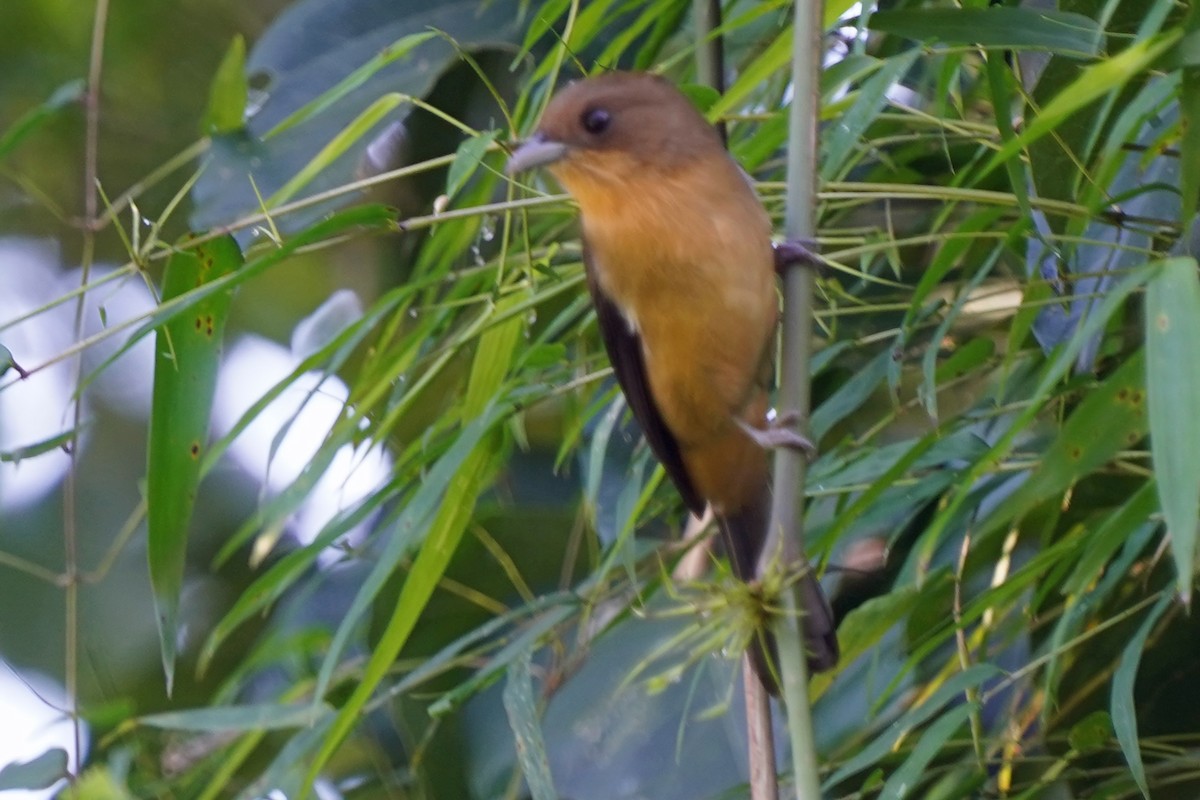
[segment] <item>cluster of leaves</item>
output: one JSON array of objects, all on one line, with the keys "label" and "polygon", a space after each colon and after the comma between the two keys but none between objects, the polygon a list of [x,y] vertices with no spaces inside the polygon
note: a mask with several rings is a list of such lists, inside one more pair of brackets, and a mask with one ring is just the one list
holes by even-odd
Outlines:
[{"label": "cluster of leaves", "polygon": [[[104,336],[159,337],[147,494],[150,558],[168,683],[174,674],[189,517],[203,477],[268,403],[309,372],[346,380],[345,410],[293,484],[264,502],[222,546],[218,565],[254,551],[257,570],[199,648],[197,669],[221,672],[202,709],[172,708],[112,727],[94,760],[114,775],[131,757],[193,745],[169,781],[137,765],[122,777],[139,793],[258,796],[273,788],[297,797],[331,774],[344,793],[491,797],[555,795],[695,797],[715,786],[684,748],[671,771],[634,746],[608,763],[622,775],[653,771],[679,784],[674,795],[644,775],[631,795],[566,774],[589,754],[574,726],[611,714],[612,695],[644,703],[631,719],[699,737],[695,703],[722,709],[731,682],[706,654],[739,637],[740,599],[720,578],[699,588],[675,587],[666,569],[682,550],[632,536],[679,517],[677,499],[624,426],[584,295],[572,210],[565,198],[502,176],[503,142],[527,130],[559,78],[598,64],[657,69],[690,84],[696,39],[686,3],[544,3],[320,3],[293,5],[246,55],[236,41],[213,83],[204,138],[174,168],[206,151],[201,169],[179,185],[177,203],[190,192],[196,236],[171,246],[131,229],[129,275],[170,257],[161,305],[132,330],[111,327]],[[819,283],[812,433],[821,450],[808,479],[808,546],[830,566],[844,654],[840,668],[811,682],[830,795],[904,797],[1195,796],[1190,755],[1200,733],[1195,705],[1161,700],[1188,691],[1192,625],[1173,600],[1190,596],[1200,488],[1200,282],[1189,236],[1200,172],[1178,154],[1195,151],[1197,91],[1186,38],[1196,22],[1172,3],[1127,0],[1058,11],[901,3],[879,13],[832,1],[825,11],[833,59],[821,78],[820,242],[832,269]],[[204,443],[220,329],[230,294],[314,251],[329,255],[393,235],[403,275],[357,319],[321,342],[219,442]],[[690,93],[729,128],[729,144],[779,218],[787,127],[792,8],[787,2],[731,2],[719,30],[734,78],[723,92],[693,85]],[[395,454],[389,483],[336,515],[309,545],[281,544],[280,532],[344,446],[366,444]],[[365,520],[372,533],[332,571],[318,557]],[[0,157],[63,104],[65,93],[0,136]],[[340,585],[337,622],[319,623],[317,593]],[[499,733],[470,734],[499,704],[510,722]],[[587,652],[605,652],[627,680],[588,669]],[[363,201],[363,192],[397,185],[396,208]],[[112,200],[107,222],[136,205],[138,187]],[[640,742],[630,724],[611,749]],[[250,648],[224,661],[235,637]]]}]

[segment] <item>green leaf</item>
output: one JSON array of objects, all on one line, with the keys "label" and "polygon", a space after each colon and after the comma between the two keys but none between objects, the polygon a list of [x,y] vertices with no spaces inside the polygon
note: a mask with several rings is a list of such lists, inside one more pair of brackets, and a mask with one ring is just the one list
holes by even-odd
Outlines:
[{"label": "green leaf", "polygon": [[[1131,448],[1143,439],[1147,431],[1146,402],[1144,386],[1145,352],[1139,351],[1127,359],[1114,373],[1097,386],[1090,389],[1062,426],[1053,443],[1044,451],[1041,461],[1022,485],[990,519],[1010,519],[1020,517],[1038,503],[1066,491],[1073,483],[1103,466],[1123,450]],[[992,524],[984,524],[982,528],[989,531]]]},{"label": "green leaf", "polygon": [[137,719],[139,723],[146,726],[171,730],[211,733],[237,733],[310,727],[330,716],[332,711],[327,705],[316,705],[307,702],[297,705],[267,703],[263,704],[195,709],[148,715]]},{"label": "green leaf", "polygon": [[[1141,559],[1158,527],[1143,516],[1140,524],[1135,525],[1113,558],[1095,578],[1095,582],[1079,594],[1068,595],[1062,614],[1054,626],[1045,646],[1052,656],[1045,668],[1044,683],[1048,708],[1057,707],[1061,679],[1067,667],[1077,662],[1076,651],[1070,648],[1070,643],[1086,628],[1096,624],[1094,611],[1119,593],[1128,591],[1129,581],[1135,566]],[[1152,483],[1148,482],[1129,505],[1142,502],[1141,498],[1149,488],[1150,502],[1154,501]],[[1085,540],[1089,550],[1098,536],[1088,536]],[[1106,529],[1103,536],[1108,537],[1114,532]],[[1119,514],[1124,517],[1127,509],[1122,509]]]},{"label": "green leaf", "polygon": [[[1059,384],[1089,340],[1106,326],[1117,309],[1122,306],[1130,293],[1157,275],[1162,262],[1152,262],[1130,270],[1110,287],[1099,302],[1092,307],[1081,325],[1065,345],[1055,350],[1052,356],[1041,369],[1034,389],[1028,396],[1024,408],[1014,416],[1012,423],[983,457],[975,461],[958,479],[959,490],[940,506],[936,515],[926,528],[914,550],[913,562],[920,575],[928,571],[937,547],[942,544],[947,530],[973,494],[963,487],[971,487],[992,471],[993,465],[1009,452],[1018,438],[1026,432],[1054,388]],[[999,529],[1015,514],[1007,502],[977,527],[974,537],[977,543]],[[1023,491],[1038,493],[1039,488],[1022,486]]]},{"label": "green leaf", "polygon": [[[169,300],[164,299],[157,309],[146,317],[133,318],[126,322],[109,328],[110,335],[141,323],[127,340],[89,374],[93,376],[102,374],[106,368],[131,349],[138,341],[186,312],[195,304],[215,295],[226,293],[285,261],[302,248],[341,236],[370,231],[395,229],[395,210],[377,203],[358,206],[336,213],[289,238],[279,247],[268,250],[253,258],[237,271],[197,286],[184,294]],[[205,457],[204,470],[211,468],[213,459]]]},{"label": "green leaf", "polygon": [[[429,706],[428,711],[430,716],[436,718],[449,713],[475,695],[484,687],[491,684],[499,672],[507,670],[512,662],[536,647],[540,640],[579,611],[573,595],[568,603],[563,597],[558,599],[558,605],[543,601],[550,608],[519,628],[506,645],[492,656],[467,679]],[[429,668],[428,662],[405,679],[415,686],[415,673]],[[504,620],[498,617],[495,622]]]},{"label": "green leaf", "polygon": [[865,403],[885,379],[892,362],[892,355],[889,349],[881,352],[844,383],[814,410],[810,422],[810,429],[813,439],[818,442],[840,421],[848,416]]},{"label": "green leaf", "polygon": [[947,704],[961,699],[965,691],[1002,675],[1000,668],[987,664],[977,664],[949,677],[918,706],[908,711],[873,740],[840,765],[824,782],[823,788],[828,789],[846,778],[872,766],[892,752],[896,744],[914,729],[933,717]]},{"label": "green leaf", "polygon": [[686,83],[677,87],[701,113],[707,114],[710,109],[714,107],[721,97],[720,93],[713,87],[704,84]]},{"label": "green leaf", "polygon": [[1111,557],[1132,535],[1139,526],[1147,524],[1156,509],[1156,494],[1154,481],[1147,481],[1124,503],[1088,532],[1088,544],[1070,576],[1063,582],[1061,590],[1063,594],[1080,594],[1098,577]]},{"label": "green leaf", "polygon": [[[156,338],[155,371],[147,457],[147,512],[149,573],[153,590],[167,692],[171,692],[176,654],[179,600],[185,566],[189,526],[201,474],[201,462],[208,445],[208,431],[225,323],[231,301],[230,291],[207,295],[188,305],[161,327]],[[234,272],[243,264],[240,249],[228,235],[202,244],[191,250],[179,250],[169,259],[164,276],[162,297],[165,303]]]},{"label": "green leaf", "polygon": [[0,791],[46,789],[68,776],[68,757],[66,751],[61,748],[53,748],[43,753],[30,761],[9,763],[0,770]]},{"label": "green leaf", "polygon": [[1007,141],[990,159],[979,178],[987,174],[1026,147],[1055,130],[1075,113],[1104,96],[1121,88],[1133,76],[1141,73],[1166,53],[1179,39],[1180,31],[1175,29],[1155,37],[1132,44],[1114,57],[1090,66],[1082,71],[1079,76],[1050,100],[1016,138]]},{"label": "green leaf", "polygon": [[265,201],[266,208],[271,209],[295,197],[297,193],[344,155],[353,146],[364,139],[370,131],[392,111],[407,100],[406,96],[396,93],[390,93],[380,97],[341,130],[318,151],[314,157]]},{"label": "green leaf", "polygon": [[[870,599],[852,611],[838,624],[838,637],[841,648],[841,662],[847,664],[852,663],[861,655],[878,646],[883,637],[896,625],[904,621],[921,598],[917,587],[907,586],[895,590],[886,595]],[[820,697],[834,681],[835,673],[826,672],[812,675],[810,679],[811,692],[814,697]]]},{"label": "green leaf", "polygon": [[509,371],[524,323],[520,316],[509,316],[508,312],[521,305],[522,298],[517,291],[500,297],[493,311],[493,317],[504,320],[489,328],[480,336],[463,403],[463,414],[466,419],[472,419],[481,415],[492,398],[496,395]]},{"label": "green leaf", "polygon": [[1176,568],[1178,590],[1185,603],[1190,600],[1200,509],[1200,424],[1200,371],[1194,367],[1200,363],[1200,279],[1195,258],[1174,258],[1164,262],[1162,271],[1148,285],[1145,298],[1146,342],[1146,371],[1152,456],[1161,507],[1165,518]]},{"label": "green leaf", "polygon": [[111,769],[106,766],[97,766],[88,769],[73,785],[67,787],[65,791],[59,796],[62,800],[134,800],[134,796],[129,790],[113,773]]},{"label": "green leaf", "polygon": [[927,769],[932,760],[939,755],[947,742],[966,722],[974,709],[970,704],[963,704],[952,709],[937,719],[922,733],[915,746],[901,765],[888,779],[879,795],[881,800],[900,800],[911,795],[914,790],[923,783],[927,775]]},{"label": "green leaf", "polygon": [[0,134],[0,159],[4,158],[32,133],[64,107],[80,101],[84,95],[86,85],[83,80],[77,79],[64,84],[57,88],[43,104],[25,114]]},{"label": "green leaf", "polygon": [[388,45],[361,66],[356,69],[330,89],[286,117],[263,135],[263,139],[269,139],[307,121],[311,118],[326,111],[355,90],[367,83],[370,79],[387,66],[409,56],[416,47],[437,36],[432,30],[405,36]]},{"label": "green leaf", "polygon": [[820,175],[822,180],[833,180],[844,171],[848,157],[859,144],[867,128],[877,120],[881,109],[888,103],[887,96],[892,87],[907,74],[921,54],[920,50],[914,48],[881,63],[878,71],[861,85],[850,108],[833,122],[821,140]]},{"label": "green leaf", "polygon": [[[468,424],[454,445],[424,479],[420,505],[415,500],[405,511],[412,511],[408,527],[420,524],[432,513],[437,514],[429,525],[420,550],[404,583],[394,611],[364,670],[358,687],[342,707],[332,728],[306,774],[306,786],[310,787],[322,768],[357,722],[359,714],[392,665],[410,635],[457,547],[498,449],[490,436],[497,424],[512,412],[509,406],[491,406],[486,413]],[[387,576],[391,573],[392,554],[398,559],[400,553],[388,553],[379,563],[359,594],[338,631],[341,644],[335,641],[318,677],[318,698],[327,686],[346,638]]]},{"label": "green leaf", "polygon": [[[433,515],[420,550],[401,588],[396,607],[367,664],[358,687],[341,710],[329,734],[306,773],[305,788],[309,787],[356,723],[359,714],[403,648],[455,552],[501,448],[496,424],[510,416],[512,407],[496,402],[520,335],[521,317],[513,316],[488,329],[481,338],[472,363],[463,411],[468,423],[458,440],[423,482],[428,508],[410,521],[410,527]],[[382,559],[360,592],[347,619],[351,624],[391,570],[388,559]],[[342,643],[335,642],[317,680],[320,688],[328,684],[333,666],[351,627],[344,621],[337,634]],[[516,293],[505,296],[492,312],[500,317],[505,307],[521,301]],[[445,486],[444,496],[437,488]],[[417,509],[416,501],[408,509]]]},{"label": "green leaf", "polygon": [[527,650],[510,665],[502,697],[504,706],[514,738],[517,754],[532,800],[558,800],[559,796],[554,788],[534,694],[531,670],[530,654]]},{"label": "green leaf", "polygon": [[1046,51],[1075,58],[1090,58],[1099,55],[1105,32],[1096,21],[1082,14],[1030,8],[993,6],[986,8],[906,8],[902,10],[880,11],[871,16],[868,27],[873,31],[897,35],[923,42],[960,46],[976,46],[989,49]]},{"label": "green leaf", "polygon": [[500,131],[486,131],[478,136],[469,137],[460,144],[456,151],[455,157],[448,170],[445,194],[452,199],[478,168],[485,154],[495,141]]},{"label": "green leaf", "polygon": [[[1179,93],[1179,104],[1182,121],[1181,130],[1180,152],[1187,153],[1200,152],[1200,46],[1200,8],[1195,4],[1189,4],[1184,24],[1186,35],[1180,42],[1181,82]],[[1200,196],[1200,159],[1185,158],[1179,160],[1180,179],[1181,220],[1188,221],[1195,216]]]},{"label": "green leaf", "polygon": [[66,446],[80,435],[82,429],[77,429],[64,432],[35,443],[5,451],[0,451],[0,463],[18,463],[22,460],[43,454]]},{"label": "green leaf", "polygon": [[990,338],[981,336],[970,340],[953,351],[950,356],[937,365],[935,372],[935,383],[940,384],[961,377],[980,367],[990,360],[995,353],[995,342]]},{"label": "green leaf", "polygon": [[1113,726],[1119,743],[1129,765],[1132,775],[1144,797],[1149,800],[1150,796],[1138,739],[1134,688],[1140,660],[1148,638],[1155,625],[1170,606],[1173,598],[1171,594],[1165,592],[1148,614],[1137,631],[1124,648],[1119,665],[1113,676],[1111,695],[1111,711]]},{"label": "green leaf", "polygon": [[[475,0],[447,0],[432,4],[422,0],[343,0],[291,4],[253,45],[246,64],[247,73],[262,80],[261,101],[242,133],[214,137],[209,164],[192,190],[195,207],[192,223],[196,229],[210,229],[260,209],[260,197],[284,196],[280,190],[309,165],[324,165],[304,186],[307,194],[343,187],[359,178],[366,153],[381,131],[410,119],[411,104],[394,105],[375,127],[344,138],[345,151],[339,159],[317,157],[336,138],[364,121],[364,113],[388,94],[408,99],[428,97],[446,71],[461,60],[460,50],[477,55],[481,51],[513,48],[521,35],[519,0],[496,0],[482,5]],[[297,231],[358,197],[349,192],[276,220],[281,231]],[[462,106],[444,111],[465,113],[469,95],[462,92]],[[484,91],[475,81],[468,86]]]},{"label": "green leaf", "polygon": [[231,133],[243,129],[248,93],[248,88],[245,71],[245,41],[238,33],[233,39],[215,74],[210,88],[208,105],[202,124],[202,132],[206,135]]},{"label": "green leaf", "polygon": [[9,370],[17,367],[16,362],[12,355],[11,351],[6,347],[0,344],[0,376],[3,376]]},{"label": "green leaf", "polygon": [[[761,89],[762,85],[778,75],[782,71],[788,71],[792,58],[792,49],[794,37],[793,26],[789,24],[780,30],[777,36],[751,61],[739,69],[738,76],[722,97],[710,106],[707,112],[708,119],[718,119],[728,114],[747,102],[753,102],[754,95]],[[829,30],[854,3],[846,0],[824,3],[823,30]]]},{"label": "green leaf", "polygon": [[1068,733],[1068,742],[1071,748],[1082,754],[1099,751],[1108,745],[1114,735],[1112,719],[1109,713],[1103,710],[1097,710],[1073,725]]}]

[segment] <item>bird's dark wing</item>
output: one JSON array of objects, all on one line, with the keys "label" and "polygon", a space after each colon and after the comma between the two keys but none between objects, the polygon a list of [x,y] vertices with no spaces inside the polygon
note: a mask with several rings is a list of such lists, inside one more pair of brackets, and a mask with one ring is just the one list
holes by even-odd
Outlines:
[{"label": "bird's dark wing", "polygon": [[677,441],[668,428],[652,396],[647,376],[640,336],[632,330],[628,321],[614,302],[606,295],[598,284],[592,259],[585,246],[584,257],[589,289],[596,311],[602,337],[616,377],[628,404],[651,449],[680,493],[688,509],[698,516],[703,514],[706,504],[693,486],[683,463]]}]

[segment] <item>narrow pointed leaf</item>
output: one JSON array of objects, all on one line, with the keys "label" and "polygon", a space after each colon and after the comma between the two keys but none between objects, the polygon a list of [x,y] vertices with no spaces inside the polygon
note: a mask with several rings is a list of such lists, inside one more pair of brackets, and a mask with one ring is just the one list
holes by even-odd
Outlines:
[{"label": "narrow pointed leaf", "polygon": [[203,708],[143,716],[138,720],[142,725],[171,730],[213,733],[236,733],[310,727],[331,714],[330,707],[305,702],[297,705],[267,703],[251,705]]},{"label": "narrow pointed leaf", "polygon": [[1046,51],[1075,58],[1089,58],[1099,54],[1103,36],[1101,26],[1094,20],[1081,14],[1037,8],[989,7],[952,9],[944,8],[907,9],[877,12],[870,17],[870,30],[906,37],[928,43],[975,46],[994,49]]},{"label": "narrow pointed leaf", "polygon": [[[450,479],[403,586],[388,624],[375,647],[356,690],[343,706],[329,734],[307,771],[303,796],[312,785],[325,765],[357,722],[359,715],[403,648],[456,550],[501,449],[495,426],[509,415],[511,407],[496,402],[520,337],[521,318],[512,317],[488,329],[482,336],[472,364],[462,411],[468,422],[454,449],[463,444],[467,454]],[[517,299],[512,294],[496,305],[495,314],[499,314]],[[322,677],[328,676],[331,660],[322,668]]]},{"label": "narrow pointed leaf", "polygon": [[244,38],[239,34],[234,37],[214,77],[210,88],[208,105],[202,126],[205,135],[229,133],[240,130],[243,126],[248,94],[248,87],[245,72],[246,51]]},{"label": "narrow pointed leaf", "polygon": [[80,101],[84,95],[85,85],[84,80],[73,80],[57,88],[43,104],[25,114],[0,133],[0,159],[4,158],[32,133],[64,107]]},{"label": "narrow pointed leaf", "polygon": [[1082,71],[1077,79],[1065,87],[1041,109],[1040,113],[1027,125],[1017,137],[1008,141],[998,150],[985,167],[982,174],[987,174],[1033,142],[1054,131],[1073,114],[1111,92],[1118,91],[1133,76],[1139,74],[1165,54],[1179,40],[1180,30],[1173,30],[1151,39],[1138,42],[1121,51],[1118,55],[1090,66]]},{"label": "narrow pointed leaf", "polygon": [[[207,295],[164,324],[157,332],[154,382],[147,461],[147,510],[149,570],[160,637],[160,646],[168,693],[172,685],[176,651],[179,599],[184,574],[189,526],[201,474],[200,469],[206,446],[224,327],[232,295],[227,291]],[[176,252],[167,264],[162,294],[165,302],[234,271],[242,264],[241,252],[232,238],[224,237],[204,243],[193,250]]]},{"label": "narrow pointed leaf", "polygon": [[964,704],[950,710],[936,720],[922,733],[915,746],[901,765],[888,779],[879,796],[883,800],[899,800],[903,798],[915,796],[914,791],[927,778],[929,763],[940,754],[948,741],[967,721],[972,711],[972,706]]},{"label": "narrow pointed leaf", "polygon": [[1119,743],[1129,765],[1132,775],[1144,797],[1149,800],[1150,796],[1138,739],[1134,686],[1142,653],[1149,635],[1172,601],[1172,594],[1165,593],[1149,613],[1135,634],[1125,647],[1118,667],[1113,677],[1111,696],[1111,713],[1113,726]]},{"label": "narrow pointed leaf", "polygon": [[1160,503],[1166,522],[1176,568],[1178,591],[1186,603],[1190,598],[1200,507],[1200,384],[1200,303],[1200,279],[1195,258],[1175,258],[1164,262],[1162,270],[1148,285],[1145,298],[1146,340],[1146,375],[1152,456]]},{"label": "narrow pointed leaf", "polygon": [[515,741],[518,760],[533,800],[557,800],[558,795],[555,791],[533,690],[530,655],[527,651],[510,665],[503,694],[503,703]]}]

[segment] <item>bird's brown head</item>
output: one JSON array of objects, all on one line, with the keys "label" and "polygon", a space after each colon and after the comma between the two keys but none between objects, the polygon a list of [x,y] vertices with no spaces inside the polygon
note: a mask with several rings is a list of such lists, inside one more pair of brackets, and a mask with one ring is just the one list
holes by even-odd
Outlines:
[{"label": "bird's brown head", "polygon": [[591,185],[627,184],[651,173],[667,172],[696,158],[724,153],[722,144],[714,128],[678,89],[661,77],[645,73],[610,72],[573,83],[560,90],[550,102],[534,134],[512,154],[506,169],[511,174],[546,165],[566,189],[577,196]]}]

